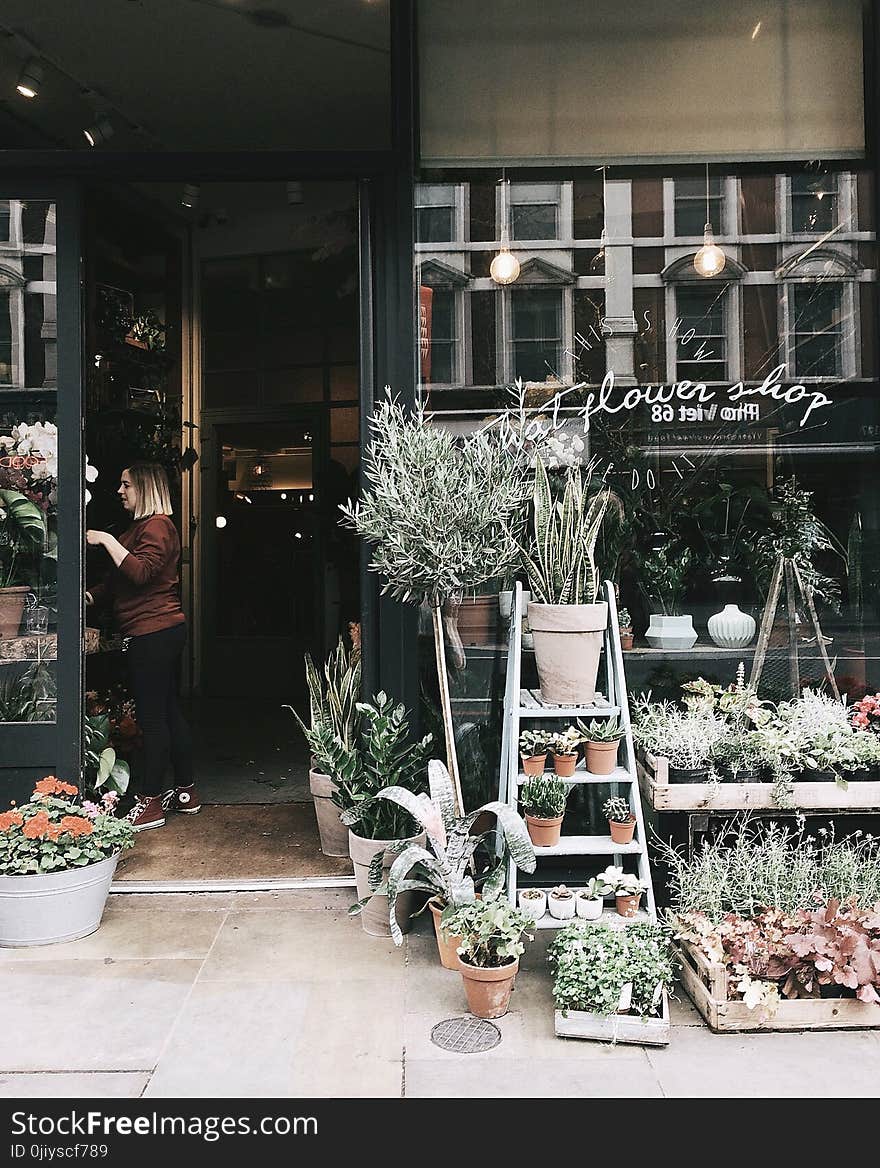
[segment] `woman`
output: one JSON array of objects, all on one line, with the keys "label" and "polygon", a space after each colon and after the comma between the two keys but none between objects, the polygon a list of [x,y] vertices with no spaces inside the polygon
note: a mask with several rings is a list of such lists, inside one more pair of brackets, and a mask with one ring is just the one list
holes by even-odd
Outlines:
[{"label": "woman", "polygon": [[[186,626],[179,595],[178,563],[180,555],[180,540],[170,517],[172,510],[167,476],[161,465],[136,462],[122,473],[118,495],[133,521],[119,539],[104,531],[87,530],[88,545],[104,547],[113,563],[108,580],[85,594],[88,605],[111,597],[117,626],[124,639],[130,687],[143,737],[143,774],[140,794],[129,816],[136,830],[163,826],[167,809],[193,814],[201,809],[193,782],[191,734],[179,707],[177,684],[181,656],[186,640]],[[170,755],[175,785],[169,789],[164,788],[165,768]]]}]

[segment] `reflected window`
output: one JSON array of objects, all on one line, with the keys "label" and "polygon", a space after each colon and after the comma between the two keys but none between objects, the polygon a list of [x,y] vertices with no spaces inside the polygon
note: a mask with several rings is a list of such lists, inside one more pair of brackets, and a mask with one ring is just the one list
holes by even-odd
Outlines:
[{"label": "reflected window", "polygon": [[0,289],[0,384],[10,386],[14,384],[13,371],[12,323],[11,314],[11,299],[9,290]]},{"label": "reflected window", "polygon": [[456,227],[456,186],[451,184],[419,185],[416,189],[416,242],[421,243],[445,243],[452,242],[457,238]]},{"label": "reflected window", "polygon": [[724,381],[727,377],[727,343],[725,327],[724,298],[728,288],[716,286],[711,288],[693,287],[681,287],[676,290],[677,316],[679,320],[676,342],[676,376],[678,380],[686,379],[694,382]]},{"label": "reflected window", "polygon": [[552,240],[559,238],[559,184],[512,184],[510,192],[510,237],[514,240]]},{"label": "reflected window", "polygon": [[11,218],[10,204],[9,200],[0,200],[0,241],[5,242],[9,242],[11,238],[10,234]]},{"label": "reflected window", "polygon": [[544,289],[513,290],[511,297],[511,309],[513,348],[513,376],[528,381],[544,381],[550,375],[557,375],[560,370],[562,345],[562,293],[556,290]]},{"label": "reflected window", "polygon": [[791,290],[793,296],[792,319],[792,338],[794,374],[798,377],[838,377],[842,370],[842,285],[825,283],[820,285],[808,284],[795,285]]},{"label": "reflected window", "polygon": [[[681,178],[674,181],[674,212],[675,236],[690,237],[702,236],[707,217],[706,181],[702,178]],[[722,177],[709,178],[708,219],[717,235],[723,235],[726,229],[723,200]]]},{"label": "reflected window", "polygon": [[428,379],[431,384],[448,384],[454,381],[455,357],[455,293],[451,288],[434,287],[431,302],[430,360],[430,378]]},{"label": "reflected window", "polygon": [[796,233],[823,233],[831,230],[837,220],[837,206],[838,196],[836,175],[799,174],[791,176],[791,230]]}]

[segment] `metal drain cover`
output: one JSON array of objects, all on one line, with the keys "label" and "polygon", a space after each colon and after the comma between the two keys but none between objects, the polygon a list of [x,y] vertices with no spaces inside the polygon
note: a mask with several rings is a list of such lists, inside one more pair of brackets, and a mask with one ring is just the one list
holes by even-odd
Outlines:
[{"label": "metal drain cover", "polygon": [[480,1053],[494,1048],[501,1040],[500,1030],[491,1022],[468,1015],[445,1020],[435,1025],[431,1032],[431,1039],[434,1044],[443,1049],[457,1053]]}]

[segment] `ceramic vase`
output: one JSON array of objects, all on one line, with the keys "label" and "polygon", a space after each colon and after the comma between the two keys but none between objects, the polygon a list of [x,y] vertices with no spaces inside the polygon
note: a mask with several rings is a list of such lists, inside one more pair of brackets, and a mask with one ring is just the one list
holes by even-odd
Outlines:
[{"label": "ceramic vase", "polygon": [[692,647],[698,638],[690,615],[670,616],[653,613],[650,616],[650,623],[645,635],[645,639],[649,645],[655,648],[670,649],[688,649]]},{"label": "ceramic vase", "polygon": [[714,643],[723,648],[739,649],[748,646],[754,637],[756,629],[756,621],[752,616],[741,611],[736,604],[726,604],[722,610],[708,619],[708,632]]}]

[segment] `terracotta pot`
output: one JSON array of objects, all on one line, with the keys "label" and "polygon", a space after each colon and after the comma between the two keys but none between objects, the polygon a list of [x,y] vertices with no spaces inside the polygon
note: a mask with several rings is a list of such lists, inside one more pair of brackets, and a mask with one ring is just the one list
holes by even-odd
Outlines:
[{"label": "terracotta pot", "polygon": [[590,773],[600,775],[611,774],[616,769],[619,740],[611,742],[587,742],[586,747],[586,768]]},{"label": "terracotta pot", "polygon": [[545,751],[544,755],[539,755],[528,757],[521,755],[521,759],[523,768],[523,773],[528,776],[538,776],[543,775],[545,768],[547,755]]},{"label": "terracotta pot", "polygon": [[529,626],[533,634],[535,655],[542,699],[546,703],[567,706],[589,705],[593,702],[600,654],[608,616],[607,603],[576,605],[549,605],[530,602],[528,608]]},{"label": "terracotta pot", "polygon": [[525,819],[529,836],[534,846],[539,847],[553,846],[559,843],[561,831],[561,825],[565,815],[550,819],[534,817],[526,814]]},{"label": "terracotta pot", "polygon": [[625,633],[621,630],[620,637],[620,644],[623,651],[630,650],[633,648],[634,636],[632,632]]},{"label": "terracotta pot", "polygon": [[432,914],[440,961],[443,968],[455,971],[460,970],[461,966],[456,947],[461,943],[461,937],[456,935],[446,933],[441,930],[440,919],[443,911],[443,907],[435,896],[428,901],[428,906]]},{"label": "terracotta pot", "polygon": [[11,586],[0,589],[0,638],[11,638],[18,635],[26,598],[30,590],[27,586]]},{"label": "terracotta pot", "polygon": [[617,822],[609,820],[609,828],[612,841],[621,844],[626,844],[632,841],[636,822],[634,815],[628,823]]},{"label": "terracotta pot", "polygon": [[516,959],[506,965],[493,968],[482,968],[471,965],[462,960],[459,967],[463,980],[469,1011],[476,1017],[486,1019],[500,1018],[507,1013],[511,994],[520,962]]},{"label": "terracotta pot", "polygon": [[[348,829],[349,854],[353,862],[358,899],[371,898],[359,914],[364,931],[373,936],[390,936],[389,908],[387,895],[372,893],[369,883],[369,869],[373,856],[379,851],[384,851],[393,840],[377,840],[358,836]],[[404,892],[397,897],[396,919],[403,933],[408,932],[411,926],[411,917],[424,903],[424,894]],[[387,870],[397,856],[386,850],[382,867]],[[409,842],[425,845],[427,835],[423,832],[416,836],[407,838]]]},{"label": "terracotta pot", "polygon": [[554,770],[555,774],[560,777],[570,777],[574,775],[575,770],[578,759],[577,754],[565,755],[558,755],[553,753]]},{"label": "terracotta pot", "polygon": [[621,917],[628,918],[632,918],[636,916],[638,911],[641,896],[640,892],[639,894],[623,895],[617,894],[615,898],[617,912]]},{"label": "terracotta pot", "polygon": [[349,857],[348,830],[340,821],[341,810],[332,802],[332,795],[338,788],[329,775],[315,770],[309,770],[310,791],[313,797],[322,853],[329,857]]},{"label": "terracotta pot", "polygon": [[493,641],[496,637],[499,615],[498,599],[496,594],[467,597],[462,600],[457,612],[457,623],[459,635],[464,645],[484,645]]}]

